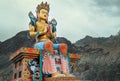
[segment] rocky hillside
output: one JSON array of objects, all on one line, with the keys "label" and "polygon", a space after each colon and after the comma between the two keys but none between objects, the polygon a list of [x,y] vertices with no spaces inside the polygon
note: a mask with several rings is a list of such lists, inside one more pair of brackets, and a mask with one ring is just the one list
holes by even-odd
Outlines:
[{"label": "rocky hillside", "polygon": [[70,41],[63,37],[57,37],[57,39],[55,39],[59,42],[57,43],[64,43],[68,45],[68,52],[73,53],[77,52],[76,51],[74,48],[74,46]]},{"label": "rocky hillside", "polygon": [[94,38],[90,36],[86,36],[86,37],[82,39],[77,41],[75,44],[77,46],[88,46],[86,45],[97,46],[95,45],[99,46],[112,47],[120,47],[120,42],[119,44],[120,40],[120,35],[111,36],[113,35],[109,36],[111,37],[105,37],[107,38],[104,37]]},{"label": "rocky hillside", "polygon": [[[58,37],[57,40],[60,43],[66,43],[68,46],[68,51],[72,53],[76,53],[80,54],[81,58],[80,59],[77,63],[77,72],[74,74],[79,78],[84,80],[101,81],[120,81],[120,35],[115,35],[117,36],[112,36],[104,38],[104,37],[99,38],[95,38],[90,36],[86,36],[86,37],[82,39],[77,41],[76,43],[72,44],[70,41],[63,37]],[[9,56],[18,49],[22,47],[33,47],[35,41],[34,38],[30,38],[28,35],[28,31],[23,31],[17,34],[13,37],[1,43],[0,44],[0,81],[9,81],[11,77],[12,71],[12,65],[11,65],[9,60]]]},{"label": "rocky hillside", "polygon": [[78,54],[79,52],[81,56],[81,57],[77,64],[77,71],[76,75],[81,79],[85,80],[100,81],[120,81],[120,35],[115,35],[117,36],[111,36],[107,38],[95,38],[88,36],[87,36],[83,39],[80,40],[76,42],[74,46],[76,46]]}]

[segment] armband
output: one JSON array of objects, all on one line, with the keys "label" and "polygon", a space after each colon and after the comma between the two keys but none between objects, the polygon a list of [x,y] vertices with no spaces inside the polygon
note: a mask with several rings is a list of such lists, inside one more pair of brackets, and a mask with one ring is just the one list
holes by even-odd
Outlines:
[{"label": "armband", "polygon": [[40,32],[37,32],[36,35],[36,39],[40,34]]}]

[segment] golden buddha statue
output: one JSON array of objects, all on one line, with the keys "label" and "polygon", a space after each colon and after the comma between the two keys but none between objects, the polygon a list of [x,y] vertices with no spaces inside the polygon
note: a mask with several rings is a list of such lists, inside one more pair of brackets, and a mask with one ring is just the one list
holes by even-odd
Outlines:
[{"label": "golden buddha statue", "polygon": [[[64,58],[67,58],[67,45],[65,44],[52,44],[54,43],[50,40],[55,40],[56,34],[56,24],[57,24],[55,19],[52,19],[50,23],[48,22],[48,18],[50,7],[49,9],[49,4],[46,3],[48,2],[44,3],[43,2],[37,6],[36,9],[36,17],[34,17],[34,16],[30,11],[29,16],[31,20],[31,21],[29,25],[29,32],[31,37],[35,37],[36,39],[35,48],[42,50],[46,50],[50,52],[49,53],[45,55],[43,55],[43,68],[42,66],[43,73],[47,73],[52,74],[52,77],[66,76],[70,76],[69,72],[68,61],[68,60]],[[59,50],[60,52],[61,62],[61,66],[60,68],[63,73],[62,75],[60,72],[58,72],[56,68],[54,55],[55,51],[53,50]],[[48,65],[45,64],[47,63]]]}]

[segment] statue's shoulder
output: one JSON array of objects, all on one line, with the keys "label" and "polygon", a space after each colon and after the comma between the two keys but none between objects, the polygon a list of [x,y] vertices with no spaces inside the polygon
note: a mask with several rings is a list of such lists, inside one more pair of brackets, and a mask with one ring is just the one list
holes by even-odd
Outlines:
[{"label": "statue's shoulder", "polygon": [[38,27],[42,26],[42,23],[40,21],[36,21],[36,27]]},{"label": "statue's shoulder", "polygon": [[38,21],[36,21],[36,24],[40,24],[40,22]]}]

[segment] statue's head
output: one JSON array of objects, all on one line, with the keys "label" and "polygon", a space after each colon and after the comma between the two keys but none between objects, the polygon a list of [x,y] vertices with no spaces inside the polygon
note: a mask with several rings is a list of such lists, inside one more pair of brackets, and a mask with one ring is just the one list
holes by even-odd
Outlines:
[{"label": "statue's head", "polygon": [[38,19],[42,19],[47,21],[48,17],[49,10],[50,8],[49,9],[49,4],[46,3],[48,2],[44,3],[43,2],[37,6],[36,9],[37,17]]}]

